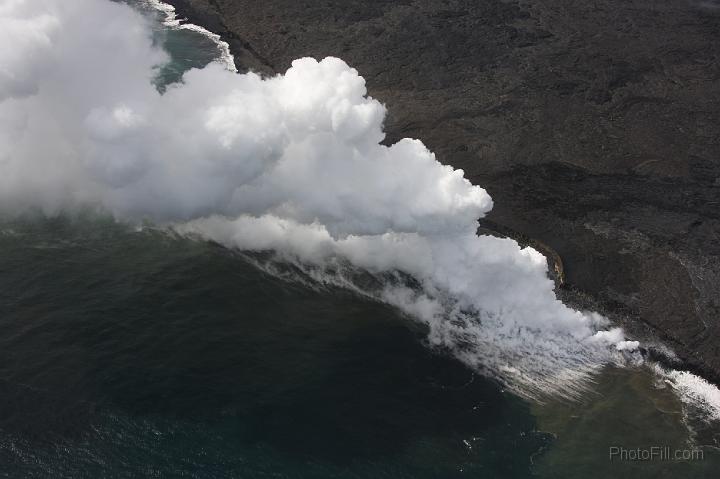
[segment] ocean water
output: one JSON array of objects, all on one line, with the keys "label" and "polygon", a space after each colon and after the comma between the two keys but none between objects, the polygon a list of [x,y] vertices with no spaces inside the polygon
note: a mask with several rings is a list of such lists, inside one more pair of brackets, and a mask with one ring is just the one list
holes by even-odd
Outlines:
[{"label": "ocean water", "polygon": [[502,471],[504,477],[525,477],[534,453],[548,444],[549,434],[537,433],[529,404],[504,392],[455,361],[432,352],[423,343],[424,332],[389,307],[338,289],[316,289],[263,274],[248,257],[211,244],[191,241],[149,229],[141,231],[97,217],[59,219],[27,219],[3,225],[0,237],[0,314],[3,333],[1,343],[0,471],[12,476],[32,473],[42,477],[92,477],[140,473],[161,477],[183,473],[209,477],[449,477],[466,472]]},{"label": "ocean water", "polygon": [[[95,212],[49,218],[32,215],[0,222],[0,477],[76,477],[403,478],[716,477],[720,461],[716,446],[720,429],[686,404],[648,368],[605,369],[582,400],[526,401],[426,344],[424,328],[388,306],[343,290],[271,275],[256,266],[267,258],[184,238],[153,227],[124,225]],[[180,80],[183,71],[211,62],[221,51],[213,40],[196,31],[163,26],[164,16],[136,2],[155,20],[157,37],[173,58],[158,74],[158,87]],[[610,447],[647,448],[655,446],[702,451],[702,460],[610,461]]]}]

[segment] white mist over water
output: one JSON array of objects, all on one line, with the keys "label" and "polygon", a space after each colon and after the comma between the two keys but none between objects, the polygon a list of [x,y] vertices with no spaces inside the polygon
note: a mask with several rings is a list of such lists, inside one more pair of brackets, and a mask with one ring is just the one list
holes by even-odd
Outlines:
[{"label": "white mist over water", "polygon": [[[608,322],[597,314],[574,311],[556,298],[544,256],[509,239],[476,235],[477,221],[493,207],[488,193],[464,179],[462,171],[440,164],[419,140],[405,139],[391,146],[382,146],[385,107],[368,96],[362,76],[337,58],[296,60],[286,74],[264,79],[254,74],[238,75],[219,62],[186,73],[181,83],[160,94],[151,82],[168,55],[153,45],[147,20],[127,6],[103,0],[0,0],[0,123],[0,211],[11,215],[38,208],[48,214],[89,206],[107,210],[121,220],[138,221],[146,219],[235,248],[257,251],[274,250],[282,261],[294,263],[320,280],[343,284],[387,302],[429,326],[431,343],[446,349],[468,365],[493,376],[522,394],[578,394],[589,374],[610,361],[619,361],[639,344],[625,340],[619,327],[604,332]],[[353,283],[351,270],[365,271],[381,285],[370,288]]]}]

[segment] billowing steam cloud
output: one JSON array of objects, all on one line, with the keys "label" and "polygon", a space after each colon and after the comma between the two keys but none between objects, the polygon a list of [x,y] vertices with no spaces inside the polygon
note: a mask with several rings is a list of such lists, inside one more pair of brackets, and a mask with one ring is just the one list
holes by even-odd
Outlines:
[{"label": "billowing steam cloud", "polygon": [[[556,299],[543,256],[530,248],[522,249],[514,241],[476,235],[477,220],[493,207],[488,193],[464,179],[463,172],[440,164],[420,141],[405,139],[389,147],[380,145],[385,107],[366,95],[365,80],[339,59],[299,59],[284,75],[263,79],[255,74],[237,75],[217,63],[187,73],[181,83],[160,94],[151,82],[167,56],[152,44],[147,22],[129,7],[103,0],[0,0],[0,208],[6,215],[38,207],[49,214],[81,206],[97,206],[126,221],[148,219],[243,250],[274,250],[285,261],[293,262],[321,280],[342,283],[391,303],[429,325],[431,342],[449,349],[459,358],[529,395],[539,391],[571,393],[585,375],[617,354],[616,349],[633,349],[637,343],[624,341],[620,329],[597,332],[606,323],[601,317],[572,310]],[[374,277],[376,286],[360,285],[348,270]]]}]

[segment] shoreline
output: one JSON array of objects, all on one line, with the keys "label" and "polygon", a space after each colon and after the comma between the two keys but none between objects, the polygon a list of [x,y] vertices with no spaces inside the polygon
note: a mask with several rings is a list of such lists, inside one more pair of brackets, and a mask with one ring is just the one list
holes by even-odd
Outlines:
[{"label": "shoreline", "polygon": [[226,26],[221,17],[215,13],[207,12],[201,12],[195,8],[186,0],[169,1],[161,0],[146,0],[153,4],[158,5],[158,10],[163,11],[161,5],[167,5],[172,7],[175,18],[186,25],[190,24],[199,27],[201,33],[209,37],[214,41],[219,42],[227,46],[227,53],[224,57],[232,60],[236,72],[245,73],[250,70],[263,75],[271,75],[279,73],[272,64],[256,52],[251,45]]},{"label": "shoreline", "polygon": [[193,22],[188,22],[185,16],[178,13],[175,7],[169,3],[159,0],[141,0],[146,6],[166,17],[162,22],[166,27],[173,29],[194,31],[206,37],[216,44],[220,53],[220,59],[230,71],[238,72],[234,57],[231,51],[230,46],[227,42],[223,40],[221,35],[213,32],[204,27]]}]

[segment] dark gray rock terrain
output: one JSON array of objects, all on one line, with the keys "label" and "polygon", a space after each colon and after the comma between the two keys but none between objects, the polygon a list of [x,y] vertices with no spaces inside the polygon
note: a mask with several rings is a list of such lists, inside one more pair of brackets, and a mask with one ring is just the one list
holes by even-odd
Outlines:
[{"label": "dark gray rock terrain", "polygon": [[407,136],[422,139],[442,162],[464,169],[467,177],[488,190],[497,205],[486,223],[555,250],[564,262],[565,289],[592,298],[602,309],[623,317],[631,324],[644,324],[662,338],[692,367],[718,382],[720,369],[720,0],[170,0],[182,15],[222,35],[230,43],[239,67],[269,74],[287,70],[292,59],[303,56],[339,56],[365,76],[371,95],[388,105],[388,142]]}]

